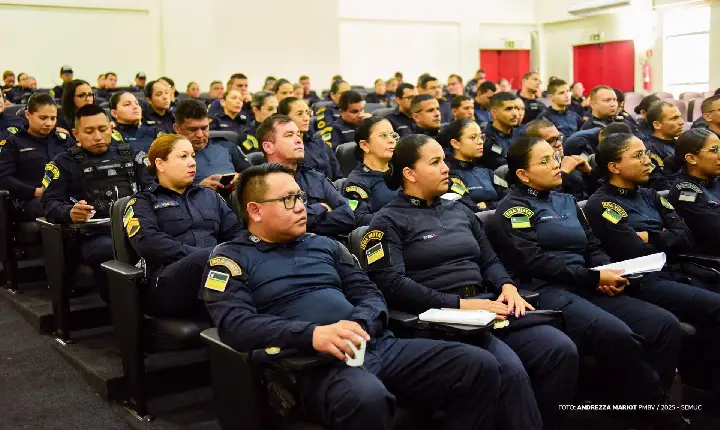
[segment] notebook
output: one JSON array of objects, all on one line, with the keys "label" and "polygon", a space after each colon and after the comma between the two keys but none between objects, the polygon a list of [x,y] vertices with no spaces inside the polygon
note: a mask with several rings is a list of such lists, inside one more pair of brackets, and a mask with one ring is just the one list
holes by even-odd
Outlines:
[{"label": "notebook", "polygon": [[419,320],[429,322],[470,325],[479,326],[484,326],[490,323],[496,318],[496,314],[488,311],[480,310],[441,309],[429,309],[429,310],[419,315]]}]

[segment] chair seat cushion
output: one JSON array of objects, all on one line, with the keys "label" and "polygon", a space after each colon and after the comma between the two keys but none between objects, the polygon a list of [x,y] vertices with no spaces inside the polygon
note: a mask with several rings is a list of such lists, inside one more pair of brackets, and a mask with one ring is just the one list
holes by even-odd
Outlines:
[{"label": "chair seat cushion", "polygon": [[36,222],[32,221],[33,222],[21,222],[17,224],[17,238],[19,243],[23,245],[33,245],[41,243],[41,235],[39,226]]},{"label": "chair seat cushion", "polygon": [[190,320],[146,317],[145,321],[147,337],[147,349],[154,351],[175,351],[201,347],[204,345],[201,339],[200,333],[204,330],[210,328],[211,324],[206,320]]}]

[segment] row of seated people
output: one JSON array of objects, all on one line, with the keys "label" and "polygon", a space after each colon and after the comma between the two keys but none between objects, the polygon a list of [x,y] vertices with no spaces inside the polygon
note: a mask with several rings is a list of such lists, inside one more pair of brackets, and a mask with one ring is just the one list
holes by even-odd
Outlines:
[{"label": "row of seated people", "polygon": [[[142,188],[152,193],[161,193],[162,188],[147,182],[143,179],[145,166],[150,166],[160,178],[161,174],[166,169],[179,181],[193,183],[196,171],[196,163],[194,159],[195,145],[188,137],[177,141],[187,141],[193,149],[192,151],[185,150],[185,154],[177,155],[180,160],[176,160],[183,170],[173,169],[162,164],[163,157],[152,157],[153,147],[150,148],[151,155],[149,160],[145,155],[123,144],[111,145],[112,139],[112,130],[107,118],[102,110],[91,105],[79,109],[76,115],[75,132],[79,144],[78,149],[58,156],[55,162],[47,166],[41,179],[43,187],[40,191],[43,197],[41,201],[46,207],[45,212],[46,216],[50,213],[47,208],[55,208],[65,217],[57,220],[67,222],[71,220],[77,222],[85,221],[97,215],[102,216],[99,212],[108,205],[107,201],[112,199],[113,190],[116,198],[122,196],[129,195],[132,189],[133,182],[127,179],[133,177],[136,187],[139,182]],[[297,183],[306,194],[300,196],[307,202],[307,209],[302,205],[303,216],[299,223],[311,231],[326,236],[336,237],[346,234],[358,225],[357,219],[362,219],[362,216],[357,216],[357,210],[363,206],[360,202],[343,198],[333,189],[329,181],[320,172],[299,166],[305,158],[303,142],[299,128],[293,119],[279,114],[265,120],[258,131],[266,159],[270,162],[278,162],[287,166],[295,167],[294,172]],[[203,199],[191,204],[186,197],[176,197],[177,194],[183,195],[187,190],[196,188],[183,188],[181,193],[177,188],[169,187],[175,194],[170,194],[174,200],[161,199],[156,202],[152,196],[152,213],[148,205],[148,211],[143,215],[143,211],[130,205],[126,213],[126,224],[128,236],[133,237],[139,235],[143,230],[144,223],[142,221],[142,216],[158,216],[166,209],[167,217],[162,224],[158,223],[158,228],[175,229],[176,233],[162,232],[171,237],[178,237],[185,235],[188,242],[182,252],[193,251],[192,247],[199,248],[210,247],[227,238],[227,234],[218,235],[220,231],[226,232],[233,230],[231,221],[226,226],[229,230],[219,227],[226,224],[228,211],[223,210],[217,211],[209,210],[216,205],[223,205],[219,199],[215,198],[215,203],[207,199]],[[392,166],[405,166],[392,171],[401,172],[403,178],[407,177],[407,182],[403,179],[402,186],[406,197],[405,201],[412,207],[418,206],[423,200],[428,205],[438,199],[432,198],[425,198],[425,191],[418,190],[414,193],[410,193],[413,187],[409,183],[417,183],[426,187],[433,187],[445,194],[451,186],[447,176],[447,171],[443,160],[445,151],[439,144],[429,145],[426,144],[435,142],[429,137],[414,137],[417,147],[412,150],[400,151],[399,144],[392,152],[391,162]],[[421,147],[438,148],[441,155],[432,157],[423,164],[428,170],[423,174],[411,173],[416,170],[415,161],[405,161],[406,165],[395,157],[401,157],[401,154],[411,154],[416,157],[420,157],[423,151]],[[145,258],[148,267],[165,268],[171,258],[164,257],[162,253],[177,249],[173,247],[158,249],[150,253],[141,251],[142,246],[138,244],[138,253]],[[554,171],[558,168],[551,168],[555,159],[555,151],[550,147],[551,158],[546,160],[546,156],[540,157],[540,161],[530,163],[530,159],[525,160],[528,164],[522,169],[534,170],[541,169],[552,173],[553,177],[562,176]],[[379,125],[389,125],[387,121],[375,121],[375,127],[368,127],[368,135],[380,138],[383,142],[394,143],[395,137],[391,128],[383,131]],[[368,249],[368,262],[372,261],[371,266],[387,255],[387,261],[391,259],[390,249],[381,244],[379,248],[375,245]],[[604,273],[604,278],[597,280],[601,287],[615,286],[616,288],[625,285],[626,280],[622,280],[610,273]],[[187,294],[177,293],[178,298],[186,297],[191,298],[197,296],[198,282],[180,282],[174,287],[180,289],[187,288]],[[226,267],[230,274],[234,276],[242,276],[242,273],[248,273],[248,269],[242,264],[238,265],[246,270],[238,272],[237,261],[234,266],[225,259],[221,258],[216,260],[216,265]],[[290,198],[282,198],[278,200],[291,209],[300,207],[296,204],[297,196]],[[212,228],[214,233],[209,235],[201,235],[187,230]],[[177,311],[173,308],[178,303],[166,303],[151,307],[163,309],[168,306],[171,308],[171,313]],[[493,304],[479,301],[465,304],[471,306],[489,306]],[[260,197],[254,201],[256,207],[262,207],[262,203],[273,203],[273,201],[262,202],[257,200],[268,200],[268,198]],[[512,216],[506,218],[517,224],[518,228],[526,223],[525,219],[511,220]],[[375,234],[368,235],[367,247],[373,239],[379,240],[381,235]],[[11,148],[4,148],[0,154],[17,155],[21,151],[5,151]],[[657,371],[663,374],[663,382],[667,379],[667,367],[663,367]],[[511,295],[513,289],[509,287],[502,290],[506,296]],[[533,419],[534,414],[530,413],[517,419]],[[516,428],[536,428],[538,426],[522,424]],[[254,239],[247,237],[251,243],[260,244],[257,235]],[[473,143],[482,143],[482,139],[470,136]],[[619,214],[622,220],[622,210],[613,207],[613,212]],[[533,216],[528,215],[528,210],[518,211],[529,219]],[[97,246],[102,240],[93,238],[90,242]],[[436,177],[432,175],[432,168],[440,169]],[[637,157],[640,162],[645,163],[646,158],[642,155]],[[151,246],[156,241],[146,240],[142,242]],[[114,167],[123,170],[123,174],[118,175]],[[407,227],[415,225],[406,221],[403,225]],[[424,270],[427,266],[425,260],[420,267]],[[553,413],[548,414],[547,420],[551,422]],[[494,279],[501,281],[511,279],[499,277]],[[516,296],[512,296],[513,303],[519,302]],[[634,388],[643,387],[647,388],[647,384],[640,384]],[[116,166],[107,163],[117,163],[118,157],[121,162]],[[181,279],[192,279],[192,276],[182,276]],[[275,192],[277,187],[272,187],[272,189],[265,192]],[[469,287],[467,294],[475,295]],[[605,292],[617,293],[613,290],[604,289]],[[686,236],[686,243],[680,245],[687,245],[690,236]],[[482,274],[491,279],[493,274]],[[134,203],[140,201],[140,195],[138,195]],[[153,258],[166,259],[161,261],[154,261]],[[431,239],[441,236],[436,233],[434,237],[427,237]],[[694,322],[695,318],[691,316],[687,319]],[[209,282],[211,286],[217,286],[217,283]],[[187,166],[183,164],[182,159],[186,159]],[[448,204],[444,200],[439,204],[444,205]],[[77,203],[73,204],[72,199],[77,199]],[[203,129],[207,132],[207,125],[204,125]],[[698,321],[699,325],[708,321]],[[441,177],[444,168],[445,178]],[[240,193],[243,196],[248,192],[244,191]],[[476,130],[472,127],[470,135]],[[373,223],[379,215],[372,218]],[[497,283],[496,287],[506,285]],[[209,190],[201,193],[208,195]],[[402,194],[396,199],[403,199]],[[248,210],[250,213],[250,205],[247,203]],[[419,279],[424,279],[422,272]],[[197,131],[193,130],[197,134],[204,134]],[[399,262],[395,257],[394,264]],[[185,309],[182,303],[181,312]],[[531,410],[532,406],[524,405]],[[369,119],[364,121],[370,122],[374,119]],[[392,205],[388,205],[386,209],[390,209]],[[655,230],[658,226],[650,226]],[[487,269],[487,265],[483,265],[483,269]],[[378,284],[382,284],[379,280],[375,280]],[[281,348],[288,345],[280,344]],[[513,159],[508,154],[508,160]],[[412,144],[413,139],[407,141]],[[553,186],[558,185],[555,180]],[[272,246],[265,251],[272,250]],[[108,192],[112,193],[106,198]],[[590,279],[588,275],[584,280]],[[163,180],[157,179],[162,184]],[[248,220],[248,225],[253,224]],[[225,278],[226,283],[230,278]],[[466,124],[470,127],[474,124]],[[512,168],[510,172],[516,172]],[[288,205],[290,201],[294,205]],[[106,249],[112,249],[108,245]],[[464,302],[458,302],[460,306]],[[219,327],[223,325],[217,322]],[[566,390],[558,390],[562,393]],[[274,270],[278,267],[273,265]],[[118,156],[113,157],[116,152]],[[614,159],[613,163],[619,161]],[[65,164],[67,160],[71,162]],[[243,180],[247,179],[243,175]],[[566,217],[556,217],[562,219]],[[379,286],[384,289],[384,285]],[[555,406],[554,411],[558,410]],[[533,189],[537,192],[537,188]],[[187,209],[183,206],[187,205]],[[307,211],[307,215],[303,214]]]}]

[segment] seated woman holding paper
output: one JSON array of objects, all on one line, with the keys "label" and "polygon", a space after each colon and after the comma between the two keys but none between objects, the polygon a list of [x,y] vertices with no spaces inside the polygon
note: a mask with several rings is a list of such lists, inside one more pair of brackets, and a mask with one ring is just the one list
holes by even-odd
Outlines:
[{"label": "seated woman holding paper", "polygon": [[[385,179],[389,189],[403,189],[396,198],[376,213],[360,245],[367,255],[369,276],[383,292],[390,307],[417,314],[432,308],[454,308],[493,311],[502,320],[514,313],[520,319],[531,306],[521,298],[515,285],[496,256],[477,217],[461,203],[440,198],[448,189],[448,168],[444,162],[443,148],[432,138],[424,135],[409,135],[400,140],[395,149]],[[542,429],[542,420],[549,429],[558,417],[558,404],[572,403],[578,368],[577,352],[571,340],[560,331],[549,325],[536,325],[501,334],[503,341],[490,334],[483,334],[474,343],[493,353],[501,365],[500,414],[507,419],[505,429]],[[500,295],[496,301],[473,299],[475,295],[484,292],[483,284],[491,286],[492,291]]]},{"label": "seated woman holding paper", "polygon": [[450,170],[449,192],[457,195],[460,202],[469,207],[473,212],[494,209],[499,201],[506,194],[508,185],[505,180],[495,175],[492,170],[475,164],[474,160],[482,159],[483,153],[484,134],[476,122],[470,119],[458,119],[451,122],[441,130],[437,137],[438,142],[453,155],[447,157],[446,162]]},{"label": "seated woman holding paper", "polygon": [[605,400],[614,403],[663,403],[666,397],[664,391],[672,383],[680,351],[681,337],[679,321],[669,311],[622,293],[629,281],[613,270],[596,271],[590,268],[610,263],[610,259],[600,247],[573,196],[551,191],[562,183],[560,164],[555,157],[553,148],[544,140],[524,135],[512,143],[508,151],[509,180],[511,188],[496,210],[487,230],[498,254],[522,288],[540,292],[539,305],[544,308],[563,311],[565,332],[576,344],[581,354],[594,357],[598,363],[603,383]]}]

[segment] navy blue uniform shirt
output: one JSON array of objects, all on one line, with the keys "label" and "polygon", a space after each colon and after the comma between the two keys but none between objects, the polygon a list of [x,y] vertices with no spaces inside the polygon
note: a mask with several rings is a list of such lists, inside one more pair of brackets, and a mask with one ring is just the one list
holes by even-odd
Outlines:
[{"label": "navy blue uniform shirt", "polygon": [[42,186],[45,169],[45,165],[55,158],[58,154],[66,152],[70,146],[74,144],[74,140],[64,133],[52,131],[46,138],[34,137],[25,130],[21,129],[15,134],[10,135],[6,140],[0,140],[0,188],[9,190],[13,198],[27,200],[34,198],[35,189]]},{"label": "navy blue uniform shirt", "polygon": [[568,109],[564,111],[557,111],[551,107],[544,110],[538,117],[540,119],[545,119],[553,123],[560,133],[567,137],[578,131],[583,125],[583,119],[576,113]]},{"label": "navy blue uniform shirt", "polygon": [[397,107],[395,110],[391,112],[384,117],[390,122],[393,127],[394,131],[399,134],[401,138],[405,136],[409,135],[413,133],[414,126],[414,122],[412,118],[399,111]]},{"label": "navy blue uniform shirt", "polygon": [[[450,170],[450,176],[449,191],[457,194],[464,198],[459,200],[475,212],[479,211],[477,204],[481,202],[485,203],[487,209],[494,209],[502,198],[506,194],[508,185],[506,181],[494,174],[493,171],[487,168],[478,166],[471,162],[460,161],[451,156],[444,159]],[[478,160],[482,162],[482,158]]]},{"label": "navy blue uniform shirt", "polygon": [[563,151],[565,155],[583,155],[586,157],[592,154],[596,153],[599,142],[599,134],[602,129],[598,127],[590,129],[578,131],[565,140],[563,144]]},{"label": "navy blue uniform shirt", "polygon": [[116,124],[113,130],[119,133],[123,141],[131,145],[133,148],[147,153],[153,141],[158,137],[164,133],[156,125],[146,125],[141,123],[135,124]]},{"label": "navy blue uniform shirt", "polygon": [[439,105],[439,109],[441,113],[441,120],[442,124],[446,124],[454,119],[452,111],[451,103],[445,99],[438,99]]},{"label": "navy blue uniform shirt", "polygon": [[156,126],[161,131],[169,134],[174,133],[173,126],[175,121],[173,113],[169,110],[163,115],[161,115],[154,111],[149,104],[147,108],[142,110],[142,124],[150,126]]},{"label": "navy blue uniform shirt", "polygon": [[323,130],[323,135],[329,131],[330,135],[329,139],[334,149],[341,144],[351,142],[355,142],[355,134],[356,126],[347,123],[344,119],[340,118],[325,129]]},{"label": "navy blue uniform shirt", "polygon": [[674,157],[675,151],[675,140],[665,140],[651,135],[645,143],[646,149],[650,150],[650,157],[654,166],[652,169],[647,187],[652,188],[658,191],[668,190],[673,182],[677,179],[679,172],[674,170],[674,163],[670,163],[670,165],[666,165],[665,160],[670,157]]},{"label": "navy blue uniform shirt", "polygon": [[474,101],[474,113],[476,122],[483,128],[484,124],[492,122],[492,117],[490,113],[489,108],[484,108],[476,101]]},{"label": "navy blue uniform shirt", "polygon": [[[10,114],[4,111],[0,113],[0,140],[6,139],[9,135],[15,134],[22,129],[26,128],[27,121],[25,118],[16,116],[15,114]],[[13,110],[17,110],[17,107],[13,107]]]},{"label": "navy blue uniform shirt", "polygon": [[[355,214],[347,199],[343,197],[324,174],[301,164],[296,171],[295,179],[301,189],[307,193],[306,207],[307,211],[307,231],[321,235],[329,236],[348,235],[356,226]],[[327,204],[333,210],[329,211],[321,203]],[[357,201],[355,210],[359,208]]]},{"label": "navy blue uniform shirt", "polygon": [[305,155],[303,163],[306,167],[321,171],[329,180],[334,181],[343,177],[334,149],[321,138],[304,133],[303,138]]},{"label": "navy blue uniform shirt", "polygon": [[328,132],[327,127],[340,118],[339,108],[333,101],[331,104],[319,108],[315,113],[315,117],[311,118],[308,134],[313,135],[318,132],[323,133]]},{"label": "navy blue uniform shirt", "polygon": [[236,145],[224,139],[210,139],[207,146],[203,149],[199,151],[195,150],[196,168],[196,173],[194,182],[198,183],[210,176],[214,174],[219,174],[240,173],[251,165]]},{"label": "navy blue uniform shirt", "polygon": [[367,257],[369,276],[383,292],[391,307],[398,307],[409,312],[420,313],[432,308],[444,307],[459,308],[461,296],[455,291],[460,287],[486,285],[498,293],[504,284],[514,284],[492,248],[481,223],[474,213],[460,203],[437,198],[431,203],[399,192],[397,198],[376,214],[360,244]]},{"label": "navy blue uniform shirt", "polygon": [[339,243],[331,239],[309,233],[287,243],[269,243],[244,230],[238,238],[215,248],[206,267],[202,291],[211,317],[218,330],[221,340],[237,350],[244,351],[273,347],[312,351],[313,331],[317,325],[327,325],[343,320],[357,321],[372,338],[381,335],[388,323],[387,306],[382,294],[357,264],[352,255]]},{"label": "navy blue uniform shirt", "polygon": [[341,191],[346,198],[366,203],[370,207],[370,212],[363,217],[363,219],[358,219],[358,223],[362,225],[368,225],[374,214],[397,197],[398,191],[389,190],[384,180],[384,172],[372,170],[361,162],[348,176],[344,190]]},{"label": "navy blue uniform shirt", "polygon": [[538,118],[541,113],[546,109],[545,105],[536,99],[529,99],[522,97],[518,92],[518,97],[522,100],[525,106],[525,112],[522,123],[526,124]]},{"label": "navy blue uniform shirt", "polygon": [[703,180],[683,172],[672,186],[669,193],[668,200],[684,220],[693,233],[698,252],[703,254],[720,255],[720,183],[714,178],[710,180]]},{"label": "navy blue uniform shirt", "polygon": [[495,128],[490,121],[484,129],[485,136],[483,157],[478,162],[485,167],[494,170],[503,165],[507,165],[507,152],[513,139],[513,133],[507,134]]},{"label": "navy blue uniform shirt", "polygon": [[[240,135],[244,134],[249,127],[249,120],[244,114],[238,113],[233,119],[224,112],[214,115],[210,119],[210,130],[227,131],[233,131]],[[255,130],[253,129],[253,135]]]}]

